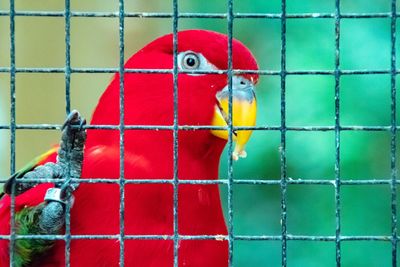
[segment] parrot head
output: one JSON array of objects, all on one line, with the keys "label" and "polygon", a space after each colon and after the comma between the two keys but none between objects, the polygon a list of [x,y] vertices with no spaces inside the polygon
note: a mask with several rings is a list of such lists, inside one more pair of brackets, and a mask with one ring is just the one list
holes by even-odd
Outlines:
[{"label": "parrot head", "polygon": [[[228,37],[223,34],[211,31],[201,30],[188,30],[177,32],[177,67],[180,72],[176,83],[177,89],[178,125],[209,126],[227,127],[229,123],[229,91],[227,70],[228,66]],[[168,34],[157,39],[145,46],[130,58],[125,65],[127,71],[124,75],[125,115],[125,125],[174,125],[174,82],[172,73],[131,73],[128,69],[173,69],[174,55],[173,34]],[[242,126],[254,126],[256,121],[256,101],[254,87],[258,80],[258,74],[234,74],[231,81],[232,95],[232,123],[233,127]],[[118,103],[111,104],[103,99],[113,99],[118,102],[120,78],[118,73],[103,95],[94,113],[92,123],[99,124],[119,124],[119,111],[115,112],[115,107]],[[197,143],[213,146],[212,142],[225,144],[229,134],[227,130],[221,129],[206,130],[202,129],[197,131],[180,131],[179,141],[195,147]],[[258,70],[257,62],[248,48],[238,40],[232,39],[232,69],[249,70]],[[245,156],[244,148],[250,137],[252,130],[238,130],[233,132],[232,138],[236,143],[233,157],[236,159],[241,156]],[[213,73],[204,73],[208,71],[213,71]]]},{"label": "parrot head", "polygon": [[[178,89],[182,86],[183,90],[182,94],[185,99],[193,99],[190,101],[184,101],[183,108],[191,111],[182,113],[187,115],[183,119],[183,124],[194,125],[207,125],[227,127],[229,123],[229,89],[228,74],[221,72],[224,74],[180,74],[178,81]],[[178,49],[177,64],[179,69],[187,71],[197,70],[206,72],[209,71],[228,70],[228,40],[227,36],[219,33],[207,31],[194,31],[182,31],[178,37]],[[258,74],[245,74],[243,75],[233,75],[231,80],[232,96],[232,125],[237,127],[244,126],[255,126],[256,120],[256,101],[254,87],[258,80]],[[235,39],[232,39],[232,68],[243,70],[257,70],[258,68],[256,61],[253,55],[242,43]],[[246,156],[244,148],[250,137],[252,131],[246,130],[234,131],[232,136],[236,144],[233,156],[235,159]],[[211,134],[224,140],[228,140],[228,130],[210,130]],[[191,109],[192,104],[195,108]],[[201,104],[201,108],[197,107]]]}]

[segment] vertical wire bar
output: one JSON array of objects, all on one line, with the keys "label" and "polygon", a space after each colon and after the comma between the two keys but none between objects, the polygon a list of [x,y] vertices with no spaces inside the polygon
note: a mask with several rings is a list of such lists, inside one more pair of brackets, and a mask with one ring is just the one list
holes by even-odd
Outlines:
[{"label": "vertical wire bar", "polygon": [[286,205],[287,199],[287,182],[286,149],[286,73],[286,7],[286,0],[282,0],[281,9],[282,14],[281,21],[281,139],[280,150],[281,172],[281,184],[280,182],[281,190],[281,223],[282,245],[281,247],[282,251],[282,257],[281,262],[283,267],[287,265],[287,209]]},{"label": "vertical wire bar", "polygon": [[125,99],[124,98],[124,75],[125,71],[124,66],[124,21],[125,17],[124,10],[124,0],[119,0],[119,78],[120,76],[119,83],[120,88],[119,97],[120,121],[119,125],[120,139],[120,150],[119,148],[120,156],[120,171],[119,185],[120,193],[120,232],[119,236],[120,248],[120,261],[119,265],[122,267],[124,266],[124,255],[125,229],[124,223],[125,215],[124,217],[125,207],[125,170],[124,166],[125,160],[124,153],[125,149],[124,145],[125,135],[124,108]]},{"label": "vertical wire bar", "polygon": [[338,267],[341,266],[341,242],[340,240],[341,230],[340,193],[340,131],[340,79],[340,15],[340,0],[336,0],[335,3],[335,99],[335,164],[335,218],[336,222],[335,239],[335,244],[336,264]]},{"label": "vertical wire bar", "polygon": [[232,49],[233,27],[233,0],[227,0],[227,21],[228,43],[228,64],[227,68],[228,86],[229,97],[228,102],[228,182],[227,186],[228,192],[228,250],[228,266],[233,266],[234,232],[233,215],[234,217],[233,204],[233,179],[234,181],[233,172],[233,119],[232,121],[233,115],[233,93],[232,82],[233,74]]},{"label": "vertical wire bar", "polygon": [[70,114],[70,79],[71,75],[70,54],[70,20],[71,16],[70,7],[70,0],[65,0],[65,15],[64,13],[65,21],[65,44],[66,48],[65,55],[66,56],[65,63],[65,84],[66,104],[66,114]]},{"label": "vertical wire bar", "polygon": [[[70,57],[70,15],[71,17],[70,10],[70,0],[65,0],[65,11],[64,15],[65,19],[65,44],[66,48],[65,55],[65,84],[66,106],[66,113],[69,114],[70,112],[70,78],[71,74]],[[66,209],[65,214],[65,266],[70,267],[70,254],[71,238],[70,219],[71,201],[67,201]],[[70,161],[68,161],[68,170],[66,173],[67,175],[66,179],[70,179],[69,175],[70,173]]]},{"label": "vertical wire bar", "polygon": [[398,241],[397,236],[397,182],[397,176],[396,161],[397,157],[396,152],[397,145],[396,126],[396,64],[396,0],[392,0],[391,11],[391,182],[390,186],[391,190],[391,217],[392,224],[391,228],[392,236],[392,266],[395,267],[397,266],[397,245]]},{"label": "vertical wire bar", "polygon": [[[15,50],[15,5],[14,0],[10,0],[10,62],[10,128],[10,174],[13,174],[15,171],[15,166],[16,156],[15,158],[16,145],[15,141],[16,137],[16,81]],[[15,224],[15,184],[13,184],[12,187],[10,209],[10,250],[10,267],[14,266],[15,250],[16,225]]]},{"label": "vertical wire bar", "polygon": [[178,50],[178,0],[173,0],[173,107],[174,111],[173,120],[173,231],[174,253],[174,267],[178,267],[179,259],[178,260],[179,237],[178,212],[178,192],[179,188],[178,155],[178,93],[178,64],[177,60]]}]

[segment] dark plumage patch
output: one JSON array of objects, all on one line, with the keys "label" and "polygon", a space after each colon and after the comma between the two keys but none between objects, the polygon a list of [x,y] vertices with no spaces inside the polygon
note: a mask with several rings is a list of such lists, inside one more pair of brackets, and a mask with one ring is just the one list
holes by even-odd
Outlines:
[{"label": "dark plumage patch", "polygon": [[[46,252],[53,246],[55,242],[54,240],[38,239],[17,239],[15,243],[15,257],[14,266],[19,267],[24,267],[28,266],[33,263],[36,258],[42,255]],[[19,235],[26,235],[45,234],[39,226],[39,218],[45,204],[41,204],[34,207],[26,207],[16,214],[15,221],[17,222],[16,227],[16,233]]]}]

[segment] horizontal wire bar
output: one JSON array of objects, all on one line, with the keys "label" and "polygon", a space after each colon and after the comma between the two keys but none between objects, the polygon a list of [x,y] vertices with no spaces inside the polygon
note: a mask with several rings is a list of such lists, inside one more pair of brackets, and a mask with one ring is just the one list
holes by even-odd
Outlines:
[{"label": "horizontal wire bar", "polygon": [[[27,130],[60,130],[63,125],[57,124],[16,124],[14,129]],[[392,131],[392,126],[356,126],[340,126],[339,131]],[[334,131],[336,126],[286,126],[284,130],[291,131]],[[163,125],[124,125],[124,130],[158,130],[156,131],[165,130],[173,130],[173,125],[169,126]],[[178,130],[188,131],[199,130],[228,130],[228,127],[221,126],[199,125],[178,125]],[[246,130],[261,131],[282,131],[282,126],[232,126],[234,131],[242,131]],[[84,128],[87,129],[110,130],[120,130],[120,126],[116,125],[85,125]],[[10,125],[0,124],[0,130],[10,130]],[[395,126],[396,131],[400,130],[400,126]]]},{"label": "horizontal wire bar", "polygon": [[[14,235],[15,239],[20,240],[32,239],[49,240],[64,240],[68,238],[72,240],[102,240],[113,239],[117,240],[121,238],[119,234],[113,235],[74,235],[72,234],[67,236],[63,235]],[[296,241],[319,241],[336,242],[336,236],[306,235],[297,235],[287,234],[286,239]],[[282,236],[276,235],[233,235],[233,240],[250,241],[278,241],[282,240]],[[392,241],[392,236],[358,236],[355,235],[351,236],[339,236],[340,241]],[[176,237],[180,240],[214,240],[221,241],[228,240],[228,235],[179,235]],[[174,235],[125,235],[124,240],[174,240]],[[10,235],[0,235],[0,240],[10,240]],[[396,237],[400,239],[400,236]]]},{"label": "horizontal wire bar", "polygon": [[[392,182],[391,178],[385,179],[350,179],[342,178],[339,185],[388,185]],[[316,179],[294,178],[288,177],[287,184],[298,185],[330,185],[335,186],[335,180],[329,179]],[[281,181],[274,179],[234,179],[233,184],[250,185],[280,185]],[[173,184],[173,179],[160,179],[156,178],[152,179],[143,179],[137,178],[133,179],[126,176],[125,184]],[[113,184],[118,184],[119,182],[117,178],[85,178],[79,179],[75,178],[71,178],[71,181],[79,183],[96,184],[96,183]],[[228,184],[228,179],[210,180],[195,180],[179,179],[179,184],[192,184],[196,185],[201,184]],[[65,179],[27,179],[18,179],[18,183],[46,183],[61,182]],[[0,180],[0,184],[5,183],[8,177],[4,177]],[[400,185],[400,180],[395,182]]]},{"label": "horizontal wire bar", "polygon": [[[380,13],[346,13],[339,16],[340,19],[351,19],[372,18],[391,18],[392,14],[391,12],[382,12]],[[308,18],[306,19],[313,18],[335,18],[335,13],[293,13],[291,14],[286,14],[284,19],[303,19]],[[279,13],[235,13],[234,16],[236,18],[262,18],[281,19],[282,15]],[[400,13],[396,13],[396,17],[400,17]]]},{"label": "horizontal wire bar", "polygon": [[[165,12],[126,12],[122,15],[126,18],[172,18],[174,17],[173,13]],[[379,18],[392,18],[392,12],[382,12],[380,13],[350,13],[340,14],[339,19]],[[234,13],[232,18],[239,19],[263,19],[261,18],[270,19],[281,19],[283,14],[277,13]],[[14,16],[39,17],[64,17],[65,13],[64,11],[16,11]],[[112,18],[119,18],[119,12],[96,12],[74,11],[70,11],[70,17],[89,17]],[[197,13],[181,12],[176,16],[179,18],[199,18],[222,19],[227,19],[227,13]],[[286,14],[284,18],[288,19],[322,18],[335,18],[335,13],[294,13],[292,14]],[[0,16],[9,16],[10,12],[7,10],[0,10]],[[400,18],[400,14],[398,11],[395,16]]]},{"label": "horizontal wire bar", "polygon": [[[336,242],[336,236],[324,236],[302,235],[295,235],[287,234],[285,238],[288,240],[303,241],[323,241]],[[340,236],[339,239],[341,241],[391,241],[392,236]],[[250,241],[261,241],[274,240],[278,241],[282,240],[282,237],[277,235],[261,235],[257,236],[245,235],[234,235],[235,240]]]},{"label": "horizontal wire bar", "polygon": [[[267,70],[247,70],[235,69],[231,71],[236,75],[243,74],[253,74],[264,75],[279,76],[283,74],[288,75],[335,75],[335,70],[299,70],[289,71]],[[61,67],[50,67],[46,68],[34,67],[16,67],[14,72],[19,73],[65,73],[65,68]],[[75,68],[71,67],[70,72],[73,73],[116,73],[120,70],[117,68],[91,68],[83,67]],[[382,70],[364,70],[361,69],[357,70],[339,70],[340,75],[351,75],[374,74],[393,74],[392,70],[388,69]],[[137,69],[125,68],[123,72],[128,73],[153,74],[173,74],[173,69]],[[178,73],[189,74],[227,74],[228,70],[178,70]],[[12,71],[10,67],[0,67],[0,73],[8,73]],[[396,69],[394,74],[400,74],[400,69]]]}]

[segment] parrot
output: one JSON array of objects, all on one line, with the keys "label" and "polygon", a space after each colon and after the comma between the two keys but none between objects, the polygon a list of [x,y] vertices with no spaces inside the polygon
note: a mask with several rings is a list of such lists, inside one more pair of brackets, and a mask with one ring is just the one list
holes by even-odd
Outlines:
[{"label": "parrot", "polygon": [[[231,135],[234,142],[233,159],[246,156],[245,147],[252,133],[251,127],[256,126],[256,104],[255,87],[259,79],[257,62],[251,51],[237,39],[231,38],[232,70],[248,70],[232,74],[230,82],[228,74],[228,36],[217,32],[199,29],[177,31],[176,67],[179,71],[177,79],[177,111],[174,111],[174,78],[171,72],[157,73],[123,72],[123,126],[140,125],[150,128],[124,128],[123,146],[120,150],[121,134],[119,128],[106,129],[88,128],[83,154],[81,179],[99,178],[120,179],[120,154],[123,150],[123,176],[125,181],[136,179],[174,179],[176,174],[178,181],[189,180],[218,180],[220,158],[229,138],[228,125],[250,127],[250,129],[234,130]],[[82,183],[73,194],[74,201],[70,211],[70,236],[81,235],[112,236],[116,238],[71,238],[69,246],[69,262],[72,267],[109,266],[119,266],[121,252],[125,266],[155,267],[174,266],[174,242],[171,238],[155,239],[118,238],[123,223],[124,235],[145,235],[170,236],[174,235],[174,183],[123,183],[123,222],[120,221],[121,183]],[[177,228],[179,236],[196,236],[200,235],[227,236],[228,232],[223,212],[218,184],[178,183]],[[186,239],[179,238],[177,254],[179,266],[228,266],[229,259],[228,238]],[[124,64],[124,69],[150,69],[172,70],[174,66],[174,36],[171,32],[152,41],[130,57]],[[15,266],[61,267],[66,265],[66,243],[63,239],[38,243],[34,253],[15,252]],[[120,125],[121,114],[120,99],[120,73],[115,73],[110,83],[99,99],[91,118],[90,125]],[[42,204],[46,191],[54,185],[48,182],[39,184],[15,197],[15,222],[17,234],[22,232],[20,218],[31,218],[30,213]],[[11,195],[5,194],[0,200],[0,235],[10,235]],[[26,173],[48,162],[57,162],[57,149],[53,148],[29,164],[18,175]],[[10,240],[0,238],[0,266],[10,266]],[[172,128],[153,130],[150,126],[174,126],[174,118],[182,126],[214,126],[192,130],[178,129],[175,137]],[[177,138],[177,173],[174,169],[174,139]],[[124,242],[122,251],[120,242]]]}]

